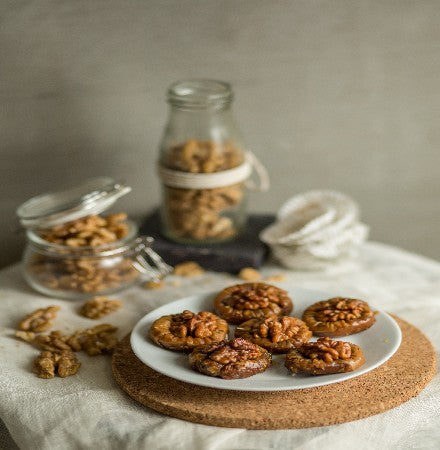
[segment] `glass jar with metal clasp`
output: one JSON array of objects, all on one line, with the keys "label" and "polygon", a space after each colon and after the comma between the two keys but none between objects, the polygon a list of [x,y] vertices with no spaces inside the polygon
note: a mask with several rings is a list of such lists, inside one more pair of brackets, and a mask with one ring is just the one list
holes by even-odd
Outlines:
[{"label": "glass jar with metal clasp", "polygon": [[70,299],[80,299],[96,295],[106,295],[122,290],[142,281],[160,279],[173,271],[152,248],[153,238],[146,236],[138,236],[138,226],[124,214],[99,215],[114,204],[118,198],[130,192],[131,188],[106,177],[92,179],[66,191],[49,193],[32,198],[20,206],[17,211],[20,221],[26,230],[27,243],[22,261],[24,277],[34,289],[46,295]]}]

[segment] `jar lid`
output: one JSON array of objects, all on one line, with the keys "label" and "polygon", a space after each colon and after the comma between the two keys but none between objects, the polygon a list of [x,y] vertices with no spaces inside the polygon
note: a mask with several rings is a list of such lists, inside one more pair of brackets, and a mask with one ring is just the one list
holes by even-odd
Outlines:
[{"label": "jar lid", "polygon": [[89,215],[98,214],[107,209],[115,203],[118,198],[130,192],[132,188],[124,185],[108,177],[98,177],[86,181],[74,187],[62,191],[45,193],[28,200],[18,207],[17,214],[22,225],[27,228],[48,228],[84,217]]}]

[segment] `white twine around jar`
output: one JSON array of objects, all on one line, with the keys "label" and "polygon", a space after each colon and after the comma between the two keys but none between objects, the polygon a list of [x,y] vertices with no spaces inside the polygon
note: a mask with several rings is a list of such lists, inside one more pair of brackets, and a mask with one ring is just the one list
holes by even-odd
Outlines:
[{"label": "white twine around jar", "polygon": [[[158,170],[160,178],[164,185],[175,188],[186,189],[212,189],[231,185],[246,181],[246,186],[249,190],[257,192],[264,192],[268,190],[270,186],[270,181],[267,169],[251,151],[246,151],[244,162],[238,166],[227,170],[211,173],[192,173],[166,168],[159,165]],[[250,178],[254,172],[258,178],[255,181]]]}]

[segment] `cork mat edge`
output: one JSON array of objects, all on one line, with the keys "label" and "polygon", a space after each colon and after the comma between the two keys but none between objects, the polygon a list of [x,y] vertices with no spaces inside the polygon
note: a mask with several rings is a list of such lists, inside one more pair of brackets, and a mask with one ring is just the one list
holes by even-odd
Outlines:
[{"label": "cork mat edge", "polygon": [[134,400],[160,413],[191,422],[223,427],[254,429],[282,429],[324,426],[352,421],[378,414],[395,407],[418,395],[435,375],[436,369],[436,353],[428,338],[417,328],[393,315],[402,330],[402,343],[393,357],[373,371],[340,383],[300,390],[268,392],[251,392],[223,390],[198,386],[172,379],[160,374],[142,363],[132,352],[128,334],[119,344],[112,357],[112,369],[114,378],[120,387]]}]

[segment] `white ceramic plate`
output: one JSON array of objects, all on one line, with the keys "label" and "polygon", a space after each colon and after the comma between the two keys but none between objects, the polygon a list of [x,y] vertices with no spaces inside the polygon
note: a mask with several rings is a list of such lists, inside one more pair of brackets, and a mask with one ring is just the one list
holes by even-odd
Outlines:
[{"label": "white ceramic plate", "polygon": [[[169,377],[192,384],[221,389],[249,391],[276,391],[309,388],[343,381],[361,375],[378,367],[391,357],[397,350],[401,342],[401,331],[394,319],[384,312],[379,312],[376,316],[376,323],[369,329],[360,333],[338,339],[348,341],[358,345],[363,349],[366,361],[360,369],[349,373],[315,376],[291,375],[284,366],[285,355],[273,355],[273,365],[264,372],[248,378],[233,380],[226,380],[207,376],[194,371],[189,367],[187,354],[165,350],[152,343],[148,337],[148,330],[155,320],[164,315],[179,313],[186,309],[196,312],[204,310],[212,311],[212,305],[213,299],[218,292],[211,293],[195,295],[174,301],[156,309],[145,316],[136,324],[131,335],[131,345],[134,352],[141,361],[153,369]],[[296,288],[289,290],[290,295],[294,302],[294,315],[300,317],[306,307],[317,301],[335,296],[325,292]],[[229,338],[233,337],[232,326]]]}]

